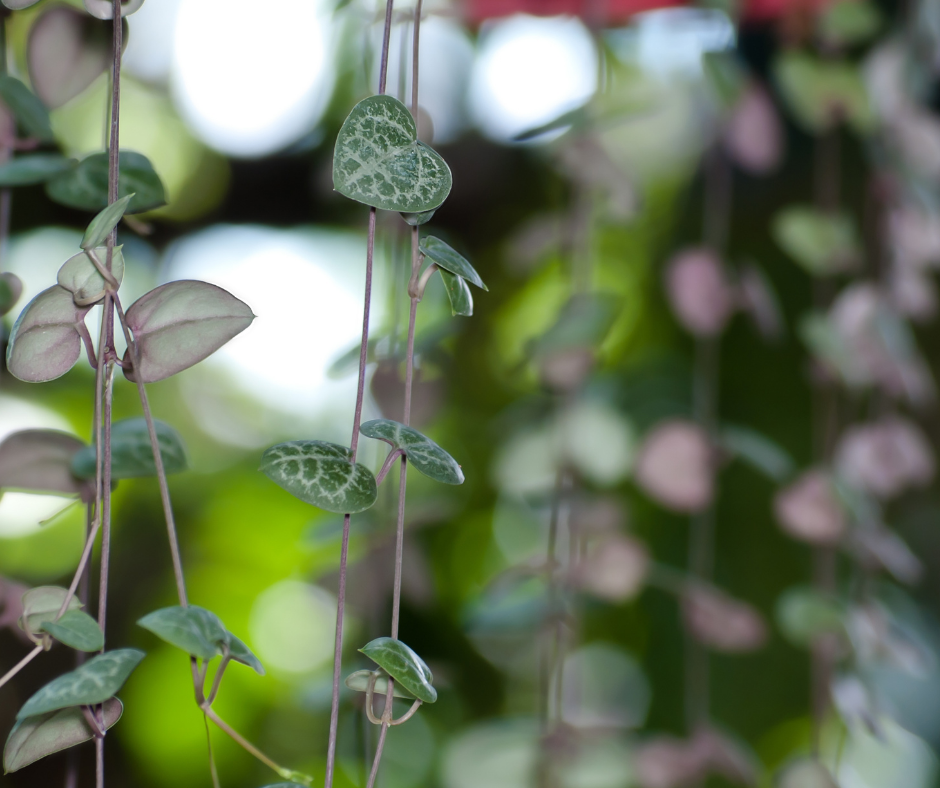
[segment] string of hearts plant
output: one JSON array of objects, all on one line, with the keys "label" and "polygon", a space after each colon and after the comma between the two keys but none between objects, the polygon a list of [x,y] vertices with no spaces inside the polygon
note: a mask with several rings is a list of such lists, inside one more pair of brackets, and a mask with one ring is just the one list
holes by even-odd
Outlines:
[{"label": "string of hearts plant", "polygon": [[[389,727],[409,720],[423,703],[435,703],[438,694],[432,685],[432,673],[420,656],[398,639],[408,464],[429,478],[447,484],[461,484],[465,478],[457,462],[432,440],[410,427],[417,307],[433,274],[440,272],[455,315],[472,315],[472,297],[467,282],[485,289],[482,279],[463,256],[435,236],[421,237],[420,226],[429,221],[451,191],[452,176],[443,158],[417,137],[419,46],[422,3],[415,5],[412,57],[412,110],[385,92],[393,3],[389,0],[386,9],[378,94],[360,101],[343,123],[336,141],[333,164],[334,188],[347,197],[369,207],[365,297],[353,434],[349,448],[316,440],[297,440],[272,446],[262,455],[261,470],[278,485],[307,503],[344,516],[341,548],[330,728],[324,785],[330,788],[334,776],[340,688],[350,516],[371,508],[377,500],[377,490],[398,459],[400,464],[391,636],[376,639],[359,649],[379,666],[373,671],[356,671],[346,678],[346,687],[364,693],[367,719],[381,726],[368,786],[375,782]],[[369,338],[368,334],[376,216],[378,210],[397,211],[411,228],[411,265],[408,293],[410,299],[403,414],[401,423],[384,418],[361,423]],[[389,444],[391,448],[376,475],[356,460],[360,434]],[[413,701],[411,707],[401,718],[393,718],[393,696]],[[385,695],[384,710],[376,717],[372,703],[376,692]]]}]

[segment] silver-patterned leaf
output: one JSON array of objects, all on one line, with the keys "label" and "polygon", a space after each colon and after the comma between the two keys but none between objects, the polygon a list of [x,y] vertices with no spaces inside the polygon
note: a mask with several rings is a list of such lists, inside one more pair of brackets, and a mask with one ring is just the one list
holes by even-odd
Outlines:
[{"label": "silver-patterned leaf", "polygon": [[255,317],[247,305],[220,287],[199,281],[183,280],[164,284],[141,297],[127,310],[126,317],[138,347],[139,367],[130,371],[125,367],[125,376],[132,380],[139,378],[146,383],[162,380],[195,365],[213,353],[248,327]]},{"label": "silver-patterned leaf", "polygon": [[[59,286],[71,292],[76,305],[82,307],[91,306],[104,299],[107,291],[107,283],[86,253],[82,252],[73,256],[62,265],[57,276]],[[121,246],[113,248],[111,273],[120,285],[123,280],[125,265]],[[102,265],[106,267],[107,257],[107,247],[99,246],[94,252]]]},{"label": "silver-patterned leaf", "polygon": [[101,650],[104,646],[104,636],[97,622],[88,614],[79,610],[68,610],[58,621],[47,621],[42,624],[41,629],[70,648],[86,652],[93,652]]},{"label": "silver-patterned leaf", "polygon": [[0,491],[8,489],[41,492],[61,493],[66,495],[79,494],[82,489],[82,482],[71,472],[71,462],[75,454],[84,448],[86,444],[78,438],[67,433],[51,430],[24,430],[9,435],[0,445]]},{"label": "silver-patterned leaf", "polygon": [[[369,681],[373,674],[373,671],[365,670],[361,670],[351,673],[345,680],[345,686],[351,690],[359,692],[367,692]],[[388,676],[379,674],[376,679],[374,687],[374,692],[376,695],[383,696],[387,694],[388,684]],[[393,688],[393,696],[401,699],[414,700],[414,695],[406,690],[400,682],[395,682]]]},{"label": "silver-patterned leaf", "polygon": [[341,127],[334,150],[333,169],[334,188],[351,199],[378,208],[406,213],[421,213],[436,209],[445,201],[452,187],[452,174],[441,156],[417,138],[417,127],[411,114],[405,105],[391,96],[378,95],[364,99],[355,106]]},{"label": "silver-patterned leaf", "polygon": [[420,250],[431,260],[443,269],[459,276],[484,290],[488,290],[479,275],[467,259],[447,244],[436,237],[427,236],[420,243]]},{"label": "silver-patterned leaf", "polygon": [[464,476],[460,466],[450,455],[434,442],[416,430],[392,420],[379,419],[363,423],[360,428],[360,432],[368,437],[384,441],[404,452],[415,469],[432,479],[448,484],[463,484]]},{"label": "silver-patterned leaf", "polygon": [[92,705],[104,702],[116,694],[136,667],[145,656],[144,652],[134,649],[120,649],[98,655],[74,670],[55,679],[36,692],[17,713],[17,720],[72,706]]},{"label": "silver-patterned leaf", "polygon": [[[9,735],[3,752],[3,767],[5,773],[15,772],[47,756],[91,740],[95,736],[80,708],[73,707],[31,717],[17,721]],[[104,729],[110,729],[119,721],[124,710],[120,699],[112,698],[103,703]]]},{"label": "silver-patterned leaf", "polygon": [[433,677],[430,670],[423,660],[410,648],[399,640],[386,637],[382,637],[372,641],[360,650],[388,673],[396,682],[400,682],[405,688],[424,703],[434,703],[437,699],[437,691],[432,685]]},{"label": "silver-patterned leaf", "polygon": [[[146,420],[140,416],[113,423],[111,437],[112,461],[112,479],[120,479],[156,476],[156,468]],[[153,420],[165,472],[174,473],[187,470],[188,464],[185,447],[179,433],[171,426],[160,420]],[[93,479],[96,475],[96,449],[94,445],[85,447],[73,456],[71,466],[72,473],[80,479]]]},{"label": "silver-patterned leaf", "polygon": [[374,505],[377,495],[376,483],[373,474],[363,465],[352,462],[352,453],[348,448],[323,441],[304,440],[282,443],[267,449],[262,456],[260,469],[274,482],[301,500],[331,512],[340,513],[355,513],[363,511]]},{"label": "silver-patterned leaf", "polygon": [[126,211],[129,203],[136,194],[132,193],[119,199],[99,212],[88,226],[80,245],[83,250],[91,249],[97,247],[104,242],[113,229],[121,219]]},{"label": "silver-patterned leaf", "polygon": [[[99,19],[105,20],[113,18],[113,9],[112,0],[83,0],[86,10],[93,16]],[[121,18],[134,13],[143,5],[144,0],[121,0]]]},{"label": "silver-patterned leaf", "polygon": [[[48,181],[45,187],[46,195],[54,201],[75,209],[99,212],[108,206],[109,159],[107,152],[90,155],[81,160],[74,169]],[[118,197],[134,194],[125,213],[133,214],[159,207],[166,203],[165,187],[149,159],[138,152],[122,150],[120,154],[120,167]]]},{"label": "silver-patterned leaf", "polygon": [[78,329],[90,307],[80,307],[75,304],[71,293],[57,284],[38,294],[23,310],[14,324],[7,349],[7,368],[14,376],[26,382],[45,382],[62,376],[72,368],[81,354],[82,342]]},{"label": "silver-patterned leaf", "polygon": [[473,303],[472,294],[465,280],[461,277],[442,269],[439,272],[443,281],[451,306],[453,316],[473,316]]}]

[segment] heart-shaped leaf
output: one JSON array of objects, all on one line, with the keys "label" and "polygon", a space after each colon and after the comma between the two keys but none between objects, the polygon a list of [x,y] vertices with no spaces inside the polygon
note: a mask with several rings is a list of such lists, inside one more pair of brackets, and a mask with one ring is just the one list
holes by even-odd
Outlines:
[{"label": "heart-shaped leaf", "polygon": [[10,272],[0,273],[0,316],[7,314],[17,302],[22,294],[23,284],[19,277]]},{"label": "heart-shaped leaf", "polygon": [[0,165],[0,187],[13,187],[43,183],[70,171],[77,165],[77,161],[57,154],[38,153],[18,157]]},{"label": "heart-shaped leaf", "polygon": [[473,316],[473,303],[472,294],[465,280],[461,277],[441,269],[439,272],[443,281],[451,306],[453,316]]},{"label": "heart-shaped leaf", "polygon": [[125,376],[132,380],[139,378],[145,383],[159,381],[195,365],[213,353],[248,327],[255,317],[247,305],[220,287],[199,281],[183,280],[168,283],[149,292],[136,301],[127,311],[126,318],[137,345],[139,357],[139,368],[125,369]]},{"label": "heart-shaped leaf", "polygon": [[60,286],[56,285],[41,292],[26,306],[17,319],[12,329],[7,350],[7,368],[14,376],[26,382],[45,382],[62,376],[72,368],[81,354],[82,342],[78,329],[90,307],[80,307],[75,304],[71,293]]},{"label": "heart-shaped leaf", "polygon": [[165,641],[191,655],[206,660],[211,659],[222,654],[227,635],[227,631],[219,618],[212,612],[200,607],[192,605],[187,607],[174,606],[158,610],[145,616],[137,621],[138,625],[152,632]]},{"label": "heart-shaped leaf", "polygon": [[364,99],[355,106],[341,127],[334,150],[333,169],[334,188],[351,199],[378,208],[406,213],[419,213],[436,209],[445,201],[452,187],[452,175],[446,163],[433,149],[417,139],[417,127],[411,114],[404,104],[389,95],[378,95]]},{"label": "heart-shaped leaf", "polygon": [[[18,720],[9,734],[3,753],[3,767],[5,773],[15,772],[47,756],[91,740],[95,736],[80,708],[74,707]],[[110,698],[103,703],[104,729],[110,729],[120,720],[124,706],[118,698]]]},{"label": "heart-shaped leaf", "polygon": [[[349,689],[359,692],[367,692],[369,681],[373,675],[373,671],[365,670],[360,670],[350,674],[345,680],[345,684]],[[388,686],[388,678],[384,675],[379,675],[376,679],[374,687],[374,693],[378,695],[383,696],[387,694]],[[393,688],[393,696],[401,699],[414,700],[415,696],[403,688],[401,683],[395,682]]]},{"label": "heart-shaped leaf", "polygon": [[[72,171],[46,182],[46,192],[50,199],[72,208],[98,212],[108,206],[108,153],[98,153],[86,157]],[[154,209],[166,203],[164,186],[149,160],[141,154],[133,151],[121,151],[118,197],[134,194],[125,212],[131,214]]]},{"label": "heart-shaped leaf", "polygon": [[446,243],[433,236],[428,236],[421,241],[419,247],[424,254],[441,268],[459,276],[484,290],[488,289],[469,261]]},{"label": "heart-shaped leaf", "polygon": [[384,441],[405,453],[410,463],[421,473],[436,481],[455,485],[464,483],[464,476],[459,464],[445,451],[433,441],[412,428],[391,420],[380,419],[367,422],[361,425],[360,432],[368,437]]},{"label": "heart-shaped leaf", "polygon": [[41,629],[51,635],[57,640],[74,649],[86,652],[100,651],[104,646],[104,636],[97,622],[88,614],[79,610],[69,610],[57,621],[47,621],[43,623]]},{"label": "heart-shaped leaf", "polygon": [[[156,472],[152,448],[145,418],[136,417],[113,423],[111,436],[112,458],[112,479],[121,479],[154,476]],[[185,471],[188,465],[185,449],[181,436],[171,426],[160,420],[153,420],[165,471],[171,473]],[[93,479],[96,474],[96,450],[94,444],[84,447],[72,457],[71,468],[74,475],[81,479]]]},{"label": "heart-shaped leaf", "polygon": [[267,449],[262,456],[260,468],[270,479],[299,499],[323,509],[337,513],[355,513],[363,511],[373,506],[378,495],[374,475],[365,466],[352,462],[352,453],[348,448],[323,441],[304,440],[282,443]]},{"label": "heart-shaped leaf", "polygon": [[55,679],[36,692],[17,713],[18,720],[68,707],[103,703],[117,693],[146,654],[136,649],[120,649],[98,655],[74,670]]},{"label": "heart-shaped leaf", "polygon": [[[113,18],[113,6],[111,0],[83,0],[85,8],[90,14],[99,19],[106,20]],[[144,0],[121,0],[121,14],[122,18],[135,12],[142,6]]]},{"label": "heart-shaped leaf", "polygon": [[360,650],[388,673],[396,682],[400,682],[405,688],[424,703],[434,703],[437,699],[437,691],[432,685],[433,678],[430,670],[421,658],[411,649],[399,640],[383,637],[372,641]]},{"label": "heart-shaped leaf", "polygon": [[[84,251],[75,255],[65,262],[58,272],[57,279],[59,286],[70,292],[76,305],[82,307],[92,306],[105,298],[108,286],[104,278]],[[122,252],[122,246],[113,248],[111,263],[111,273],[120,285],[123,279],[125,264]],[[104,267],[107,261],[107,247],[100,246],[93,252]]]},{"label": "heart-shaped leaf", "polygon": [[414,213],[401,213],[403,220],[410,226],[420,226],[425,224],[431,220],[436,212],[436,208],[435,210],[426,211]]},{"label": "heart-shaped leaf", "polygon": [[75,436],[54,430],[25,430],[9,435],[0,445],[0,491],[9,489],[36,492],[62,493],[68,495],[77,494],[82,491],[82,483],[71,471],[72,457],[87,445]]},{"label": "heart-shaped leaf", "polygon": [[48,111],[42,101],[25,86],[20,80],[8,75],[2,75],[0,79],[0,98],[13,114],[21,127],[28,136],[35,138],[42,142],[50,142],[54,140]]},{"label": "heart-shaped leaf", "polygon": [[125,196],[103,209],[92,221],[88,226],[80,245],[83,250],[93,249],[103,243],[125,213],[129,203],[135,195],[133,193]]},{"label": "heart-shaped leaf", "polygon": [[39,2],[39,0],[2,0],[2,4],[6,7],[12,10],[19,10],[27,8]]},{"label": "heart-shaped leaf", "polygon": [[[67,589],[55,586],[41,586],[30,589],[22,596],[22,612],[19,622],[20,627],[35,643],[42,640],[42,628],[45,623],[55,619],[68,593]],[[73,595],[69,599],[66,612],[79,609],[83,606],[80,600]]]}]

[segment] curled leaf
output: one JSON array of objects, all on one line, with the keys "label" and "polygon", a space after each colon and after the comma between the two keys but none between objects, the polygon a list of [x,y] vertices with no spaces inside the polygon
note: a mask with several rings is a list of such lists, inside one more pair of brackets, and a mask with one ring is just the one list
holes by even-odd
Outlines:
[{"label": "curled leaf", "polygon": [[463,278],[442,269],[439,272],[443,281],[451,306],[453,316],[473,316],[473,302],[472,295],[466,282]]},{"label": "curled leaf", "polygon": [[[111,435],[112,463],[112,479],[136,478],[156,475],[156,469],[146,421],[142,416],[114,422]],[[178,432],[163,421],[153,420],[165,472],[172,473],[186,470],[188,463],[184,444]],[[71,468],[74,475],[82,479],[94,479],[96,474],[96,449],[94,444],[84,447],[72,457]]]},{"label": "curled leaf", "polygon": [[479,275],[466,258],[444,242],[433,236],[427,236],[420,243],[420,251],[441,268],[466,280],[484,290],[488,290]]},{"label": "curled leaf", "polygon": [[[76,305],[82,307],[91,306],[103,300],[108,290],[108,284],[86,253],[82,252],[72,257],[62,265],[57,276],[59,286],[70,292]],[[125,266],[121,245],[112,250],[111,273],[120,286],[123,279]],[[101,246],[93,251],[102,265],[106,266],[107,256],[107,247]]]},{"label": "curled leaf", "polygon": [[83,250],[93,249],[106,241],[107,237],[122,218],[127,209],[129,203],[136,194],[132,193],[121,198],[104,209],[89,223],[80,245]]},{"label": "curled leaf", "polygon": [[54,430],[24,430],[9,435],[0,445],[0,490],[7,489],[57,493],[69,495],[82,493],[82,483],[71,471],[72,457],[87,445],[75,436]]},{"label": "curled leaf", "polygon": [[58,621],[45,621],[40,628],[70,648],[86,652],[100,651],[104,646],[104,636],[97,622],[88,614],[79,610],[67,610]]},{"label": "curled leaf", "polygon": [[127,310],[126,317],[137,346],[139,367],[124,371],[129,380],[139,379],[146,383],[162,380],[195,365],[209,356],[248,327],[255,317],[247,305],[220,287],[199,281],[181,280],[162,285],[141,297]]},{"label": "curled leaf", "polygon": [[[98,212],[108,207],[108,153],[98,153],[86,157],[72,170],[46,183],[46,194],[54,201],[76,209]],[[121,151],[120,156],[120,166],[118,196],[123,197],[134,193],[125,213],[133,214],[159,207],[166,203],[165,192],[162,182],[147,157],[139,153],[131,151]]]},{"label": "curled leaf", "polygon": [[432,685],[433,677],[430,670],[421,658],[411,649],[399,640],[383,637],[372,641],[360,650],[388,673],[396,682],[400,682],[413,696],[426,703],[434,703],[437,699],[437,692]]},{"label": "curled leaf", "polygon": [[17,157],[0,165],[0,187],[15,187],[43,183],[70,171],[77,165],[77,161],[57,154],[36,153]]},{"label": "curled leaf", "polygon": [[[42,641],[42,629],[44,624],[55,619],[68,593],[67,589],[56,586],[40,586],[28,590],[22,597],[22,613],[18,624],[32,641],[38,643]],[[80,600],[73,595],[69,599],[66,612],[79,609],[83,606]]]},{"label": "curled leaf", "polygon": [[[369,682],[374,673],[368,670],[361,670],[351,673],[345,680],[346,687],[354,691],[361,692],[367,692]],[[388,676],[380,674],[376,678],[374,688],[374,693],[380,696],[386,695],[388,687]],[[398,698],[410,700],[414,700],[415,696],[406,690],[400,682],[395,682],[393,688],[393,695]]]},{"label": "curled leaf", "polygon": [[360,432],[368,437],[385,441],[395,448],[400,449],[404,452],[415,469],[432,479],[447,484],[463,484],[464,476],[460,466],[450,455],[434,442],[414,429],[394,421],[383,419],[366,422],[360,426]]},{"label": "curled leaf", "polygon": [[90,307],[80,307],[75,304],[71,293],[60,286],[56,285],[41,292],[26,306],[17,319],[12,329],[7,350],[7,367],[14,376],[26,382],[45,382],[62,376],[72,368],[81,354],[82,342],[79,326],[84,329],[84,317]]}]

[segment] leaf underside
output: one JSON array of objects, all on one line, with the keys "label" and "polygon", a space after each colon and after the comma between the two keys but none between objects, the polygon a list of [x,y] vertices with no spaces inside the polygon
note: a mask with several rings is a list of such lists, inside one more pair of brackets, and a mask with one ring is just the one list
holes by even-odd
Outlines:
[{"label": "leaf underside", "polygon": [[372,641],[360,650],[388,673],[395,681],[400,683],[417,698],[426,703],[434,703],[437,699],[437,692],[432,685],[433,678],[430,670],[421,658],[411,649],[399,640],[383,637]]},{"label": "leaf underside", "polygon": [[[111,444],[112,450],[112,479],[120,479],[145,477],[157,475],[152,448],[145,418],[136,417],[115,422],[112,428]],[[153,420],[166,474],[184,471],[188,466],[186,451],[181,436],[174,428],[160,420]],[[94,479],[96,474],[96,446],[90,445],[83,448],[73,456],[71,467],[72,473],[80,479]]]}]

